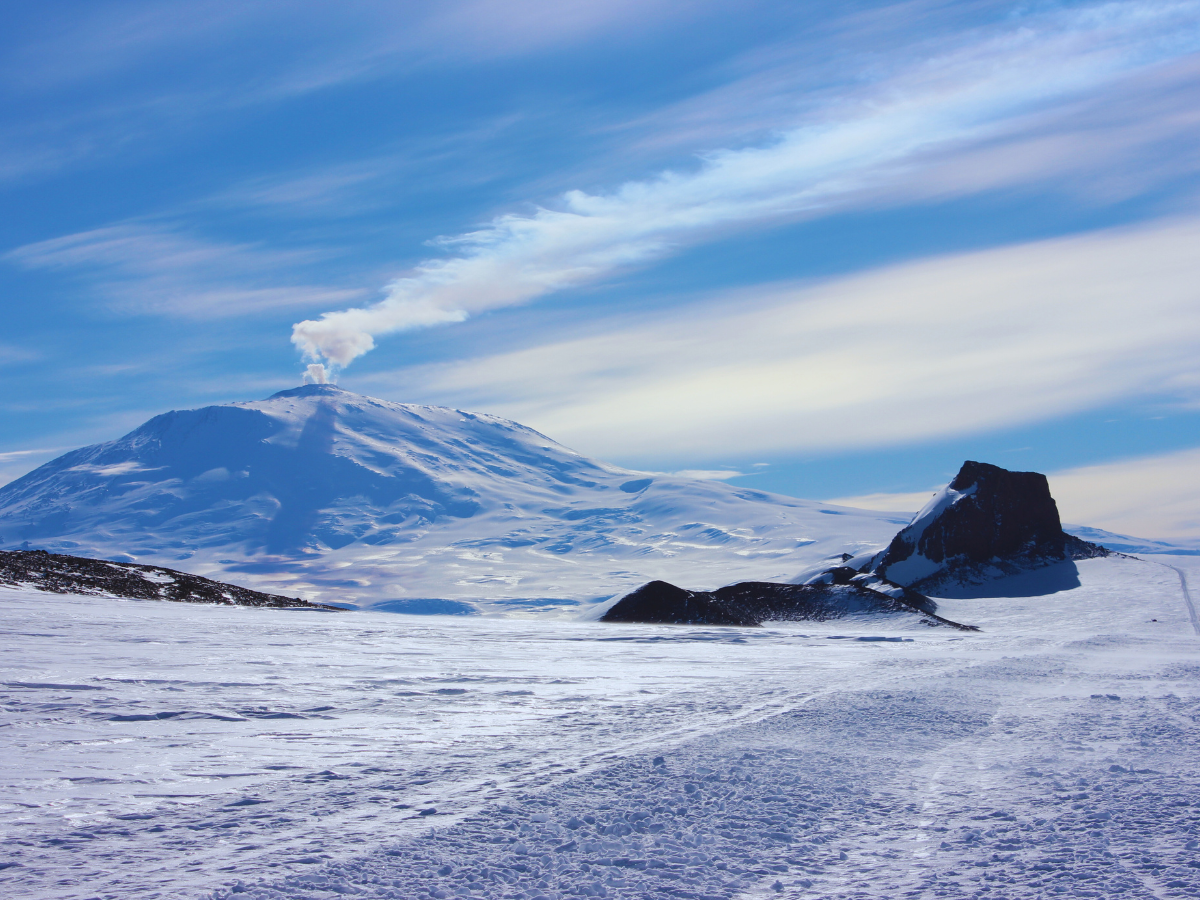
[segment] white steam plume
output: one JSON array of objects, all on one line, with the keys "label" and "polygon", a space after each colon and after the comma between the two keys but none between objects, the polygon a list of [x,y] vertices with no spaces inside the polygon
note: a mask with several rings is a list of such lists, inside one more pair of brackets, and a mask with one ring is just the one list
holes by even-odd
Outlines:
[{"label": "white steam plume", "polygon": [[387,287],[386,299],[372,306],[329,313],[294,325],[292,340],[307,358],[343,366],[375,347],[375,336],[460,320],[483,311],[525,303],[550,293],[595,281],[626,267],[646,262],[740,226],[793,219],[882,190],[920,195],[913,173],[919,154],[995,137],[1029,123],[1020,117],[1154,64],[1179,57],[1200,47],[1200,2],[1103,4],[1045,16],[1037,29],[1024,19],[1019,27],[936,60],[924,60],[855,104],[856,114],[832,123],[790,130],[769,146],[712,154],[695,173],[667,172],[652,180],[627,183],[608,196],[569,191],[556,209],[540,208],[531,215],[505,215],[476,231],[439,242],[460,251],[456,258],[425,261]]},{"label": "white steam plume", "polygon": [[327,372],[326,367],[322,364],[316,363],[308,365],[303,376],[303,384],[326,384],[331,383],[331,373]]}]

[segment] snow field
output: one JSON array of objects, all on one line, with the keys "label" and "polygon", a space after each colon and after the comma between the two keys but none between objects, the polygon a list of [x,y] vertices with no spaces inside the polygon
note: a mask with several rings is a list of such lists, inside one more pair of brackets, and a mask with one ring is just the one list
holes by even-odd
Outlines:
[{"label": "snow field", "polygon": [[[4,720],[1,893],[21,898],[318,898],[830,897],[1189,897],[1199,895],[1200,650],[1177,572],[1158,563],[1103,558],[1078,564],[1075,588],[1050,594],[943,601],[944,613],[986,628],[971,635],[865,619],[750,630],[245,610],[2,592]],[[1194,573],[1193,557],[1162,560]]]},{"label": "snow field", "polygon": [[[428,808],[443,822],[531,786],[546,785],[616,759],[787,709],[851,664],[867,679],[877,645],[831,629],[684,629],[491,619],[271,611],[0,591],[3,619],[4,754],[0,754],[0,833],[7,843],[7,868],[0,871],[0,888],[23,895],[70,898],[173,896],[232,880],[320,864],[429,827]],[[923,629],[882,634],[904,648],[945,638]]]},{"label": "snow field", "polygon": [[[924,690],[831,695],[769,720],[697,740],[665,756],[632,759],[507,803],[381,852],[267,885],[240,885],[210,895],[216,900],[305,900],[338,896],[393,898],[605,898],[782,896],[789,897],[1195,897],[1200,889],[1200,813],[1195,809],[1198,703],[1171,696],[1115,701],[1116,695],[1047,704],[1022,722],[970,692],[928,686]],[[1020,663],[983,676],[993,686],[998,675],[1021,681],[1046,674]],[[1157,725],[1166,711],[1187,716],[1191,728]],[[1195,670],[1163,673],[1195,683]],[[1127,707],[1114,721],[1113,703]]]}]

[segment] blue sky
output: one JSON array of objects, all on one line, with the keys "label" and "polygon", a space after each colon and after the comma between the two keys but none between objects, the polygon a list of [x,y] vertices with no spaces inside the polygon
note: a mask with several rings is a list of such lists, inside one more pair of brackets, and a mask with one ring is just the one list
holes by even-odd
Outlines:
[{"label": "blue sky", "polygon": [[970,457],[1050,473],[1066,518],[1154,537],[1200,537],[1200,2],[620,2],[91,2],[19,7],[0,36],[0,294],[2,298],[0,483],[73,446],[116,437],[161,410],[260,397],[297,383],[309,364],[324,366],[344,387],[388,399],[453,405],[511,416],[585,453],[639,469],[715,472],[782,493],[908,509]]}]

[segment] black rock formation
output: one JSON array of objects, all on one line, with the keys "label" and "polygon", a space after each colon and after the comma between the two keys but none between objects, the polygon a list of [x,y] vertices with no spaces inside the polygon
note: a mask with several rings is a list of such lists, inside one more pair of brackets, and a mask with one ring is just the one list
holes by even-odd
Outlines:
[{"label": "black rock formation", "polygon": [[310,603],[300,599],[269,594],[162,567],[53,554],[38,550],[0,551],[0,584],[30,588],[55,593],[113,596],[122,598],[274,608],[342,611],[341,607]]},{"label": "black rock formation", "polygon": [[713,593],[689,591],[663,581],[657,580],[644,585],[626,596],[606,612],[600,621],[673,624],[756,626],[760,620],[719,600]]},{"label": "black rock formation", "polygon": [[884,553],[873,560],[873,570],[878,576],[919,591],[927,591],[951,581],[974,583],[1061,561],[1110,555],[1108,550],[1065,533],[1045,475],[1033,472],[1014,472],[986,463],[967,461],[933,508],[919,515],[895,536]]},{"label": "black rock formation", "polygon": [[798,585],[760,582],[744,582],[709,592],[689,591],[662,581],[650,582],[621,599],[600,620],[606,622],[705,625],[757,626],[766,621],[826,621],[857,613],[902,613],[919,615],[924,624],[945,625],[964,630],[978,630],[943,618],[932,612],[933,602],[914,592],[906,592],[904,597],[896,598],[850,581],[854,570],[847,570],[847,577],[837,582]]}]

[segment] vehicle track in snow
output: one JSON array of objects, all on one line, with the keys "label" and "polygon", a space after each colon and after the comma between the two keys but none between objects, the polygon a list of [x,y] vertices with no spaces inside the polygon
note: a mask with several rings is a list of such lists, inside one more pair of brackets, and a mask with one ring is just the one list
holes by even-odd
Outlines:
[{"label": "vehicle track in snow", "polygon": [[[915,898],[1000,897],[1027,900],[1055,895],[1151,900],[1200,896],[1200,815],[1192,801],[1200,785],[1200,699],[1195,694],[1196,666],[1165,661],[1150,685],[1145,677],[1095,673],[1087,649],[1070,657],[1009,657],[948,675],[913,670],[893,688],[831,691],[793,710],[686,742],[657,756],[631,757],[538,791],[524,792],[445,827],[308,873],[214,891],[209,900],[324,900],[339,895],[374,900],[440,900],[469,896],[483,900],[705,898],[709,900]],[[1085,692],[1118,686],[1125,694]]]},{"label": "vehicle track in snow", "polygon": [[1168,568],[1172,569],[1178,575],[1182,592],[1183,598],[1187,607],[1191,624],[1196,635],[1200,637],[1200,616],[1198,616],[1196,608],[1190,595],[1186,574],[1183,569],[1169,564],[1164,564]]},{"label": "vehicle track in snow", "polygon": [[469,816],[513,793],[545,790],[640,754],[657,754],[714,733],[784,714],[838,688],[850,667],[859,686],[883,688],[909,673],[895,661],[908,656],[922,670],[948,671],[963,662],[934,648],[961,646],[962,637],[929,628],[855,640],[854,631],[637,627],[501,621],[436,621],[384,616],[289,617],[263,611],[121,603],[54,595],[9,599],[2,640],[10,647],[0,689],[5,736],[15,752],[0,762],[7,804],[0,804],[0,829],[8,843],[0,893],[65,900],[173,896],[188,888],[198,891],[233,877],[256,880],[353,856],[385,836],[394,841]]}]

